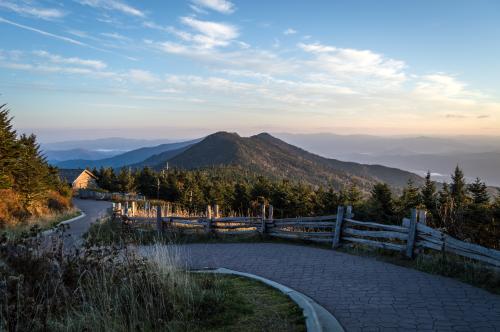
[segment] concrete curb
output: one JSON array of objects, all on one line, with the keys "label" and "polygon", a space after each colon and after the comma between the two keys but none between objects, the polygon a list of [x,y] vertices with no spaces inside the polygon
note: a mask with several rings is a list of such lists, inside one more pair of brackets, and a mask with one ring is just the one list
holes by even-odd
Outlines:
[{"label": "concrete curb", "polygon": [[51,234],[55,232],[55,228],[56,228],[61,225],[69,224],[73,222],[83,218],[87,216],[86,215],[83,211],[80,210],[81,214],[79,216],[63,221],[59,223],[54,227],[50,229],[46,230],[41,233],[41,235],[46,236]]},{"label": "concrete curb", "polygon": [[219,268],[211,270],[199,270],[193,271],[199,273],[205,273],[228,274],[242,276],[261,281],[262,282],[270,286],[279,290],[291,298],[303,311],[306,321],[307,331],[314,332],[344,332],[344,330],[340,324],[334,316],[320,305],[307,296],[288,287],[268,279],[256,275],[223,268]]}]

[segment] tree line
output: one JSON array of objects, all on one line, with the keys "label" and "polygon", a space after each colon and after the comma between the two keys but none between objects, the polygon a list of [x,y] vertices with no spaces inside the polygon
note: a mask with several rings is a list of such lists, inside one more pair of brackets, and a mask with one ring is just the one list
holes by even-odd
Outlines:
[{"label": "tree line", "polygon": [[396,194],[386,183],[375,184],[369,193],[362,192],[356,185],[349,185],[340,190],[336,190],[332,187],[315,186],[305,183],[283,179],[279,180],[270,179],[237,167],[223,167],[194,170],[186,170],[174,169],[157,172],[147,167],[136,170],[124,168],[116,172],[111,168],[93,169],[100,187],[109,191],[141,193],[150,199],[159,199],[178,204],[190,212],[200,212],[205,210],[207,205],[218,204],[222,212],[226,214],[248,215],[257,214],[261,203],[273,204],[276,218],[335,214],[339,205],[352,205],[357,219],[390,224],[401,224],[402,218],[408,217],[412,208],[422,208],[428,211],[428,223],[433,227],[444,229],[450,235],[494,248],[499,248],[500,230],[500,192],[491,197],[485,183],[479,179],[467,185],[462,170],[457,166],[452,175],[451,183],[439,184],[431,180],[431,174],[427,174],[424,184],[420,187],[410,180],[400,194]]},{"label": "tree line", "polygon": [[0,105],[0,227],[4,226],[9,223],[14,223],[25,220],[32,216],[41,215],[51,210],[62,210],[69,206],[71,192],[59,179],[57,170],[49,165],[40,151],[40,147],[36,140],[35,135],[18,135],[12,124],[12,119],[5,105]]}]

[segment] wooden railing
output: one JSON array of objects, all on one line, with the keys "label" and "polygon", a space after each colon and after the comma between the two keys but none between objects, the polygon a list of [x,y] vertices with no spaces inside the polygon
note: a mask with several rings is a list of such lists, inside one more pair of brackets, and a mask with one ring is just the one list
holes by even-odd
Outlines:
[{"label": "wooden railing", "polygon": [[423,248],[458,255],[500,267],[500,251],[483,247],[478,245],[458,240],[441,231],[427,226],[425,211],[413,209],[410,218],[403,219],[402,226],[355,220],[353,212],[351,207],[339,207],[336,215],[274,219],[271,205],[266,216],[266,208],[263,206],[259,217],[219,217],[218,207],[207,209],[207,216],[195,217],[164,216],[161,207],[156,207],[156,218],[134,216],[130,213],[124,214],[124,208],[114,213],[121,216],[125,224],[130,227],[149,227],[160,232],[171,230],[177,230],[188,233],[208,233],[224,235],[247,234],[255,234],[259,233],[279,238],[304,240],[322,243],[331,243],[334,249],[346,243],[352,243],[401,252],[411,258]]}]

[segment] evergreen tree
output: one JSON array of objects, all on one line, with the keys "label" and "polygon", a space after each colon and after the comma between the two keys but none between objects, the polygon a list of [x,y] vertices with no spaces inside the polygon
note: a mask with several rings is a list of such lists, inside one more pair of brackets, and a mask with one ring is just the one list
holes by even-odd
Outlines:
[{"label": "evergreen tree", "polygon": [[454,172],[451,176],[452,180],[451,189],[451,196],[454,202],[457,211],[463,210],[466,204],[468,199],[467,194],[467,187],[464,176],[463,172],[457,164]]},{"label": "evergreen tree", "polygon": [[23,205],[28,211],[34,202],[45,196],[51,180],[48,166],[44,158],[41,154],[39,145],[36,142],[36,138],[33,134],[29,136],[23,135],[19,138],[19,149],[18,166],[14,173],[15,183],[14,187],[21,196]]},{"label": "evergreen tree", "polygon": [[490,202],[490,197],[488,193],[486,183],[482,182],[480,178],[476,178],[475,182],[469,185],[468,187],[469,193],[470,191],[472,201],[471,202],[472,204],[480,206],[487,206]]},{"label": "evergreen tree", "polygon": [[5,189],[13,187],[14,178],[12,173],[18,164],[19,149],[16,132],[11,125],[12,119],[9,115],[9,111],[4,107],[7,105],[0,105],[0,189]]},{"label": "evergreen tree", "polygon": [[421,203],[421,198],[419,190],[414,184],[414,181],[411,179],[409,179],[407,185],[403,190],[402,195],[400,199],[400,206],[402,210],[403,215],[406,215],[412,209],[418,207]]},{"label": "evergreen tree", "polygon": [[436,210],[437,202],[437,198],[436,187],[435,182],[431,180],[431,175],[430,171],[428,171],[426,176],[424,185],[421,190],[421,194],[422,202],[425,206],[426,210],[433,214]]},{"label": "evergreen tree", "polygon": [[471,228],[475,234],[478,231],[477,226],[479,224],[486,224],[490,223],[492,215],[491,216],[490,201],[490,197],[488,193],[486,184],[478,178],[476,178],[475,182],[469,185],[468,188],[471,195],[471,203],[468,205],[466,213],[467,227]]},{"label": "evergreen tree", "polygon": [[355,184],[351,184],[347,189],[347,190],[341,192],[342,200],[344,205],[349,205],[354,207],[355,208],[361,204],[362,200],[362,194],[361,192]]},{"label": "evergreen tree", "polygon": [[117,181],[118,189],[120,192],[127,193],[133,192],[135,190],[134,179],[130,168],[122,168],[119,173],[117,177]]},{"label": "evergreen tree", "polygon": [[394,204],[391,191],[388,185],[384,183],[377,183],[371,191],[371,195],[369,205],[369,217],[378,222],[383,223],[395,223],[395,218]]}]

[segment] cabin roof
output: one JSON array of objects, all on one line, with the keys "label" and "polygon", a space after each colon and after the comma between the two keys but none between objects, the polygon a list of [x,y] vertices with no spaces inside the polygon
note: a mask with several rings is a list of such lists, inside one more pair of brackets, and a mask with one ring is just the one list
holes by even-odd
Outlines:
[{"label": "cabin roof", "polygon": [[65,182],[69,184],[72,184],[78,177],[84,173],[88,174],[90,176],[95,179],[97,179],[97,178],[93,173],[88,170],[84,169],[59,169],[59,175],[61,179]]}]

